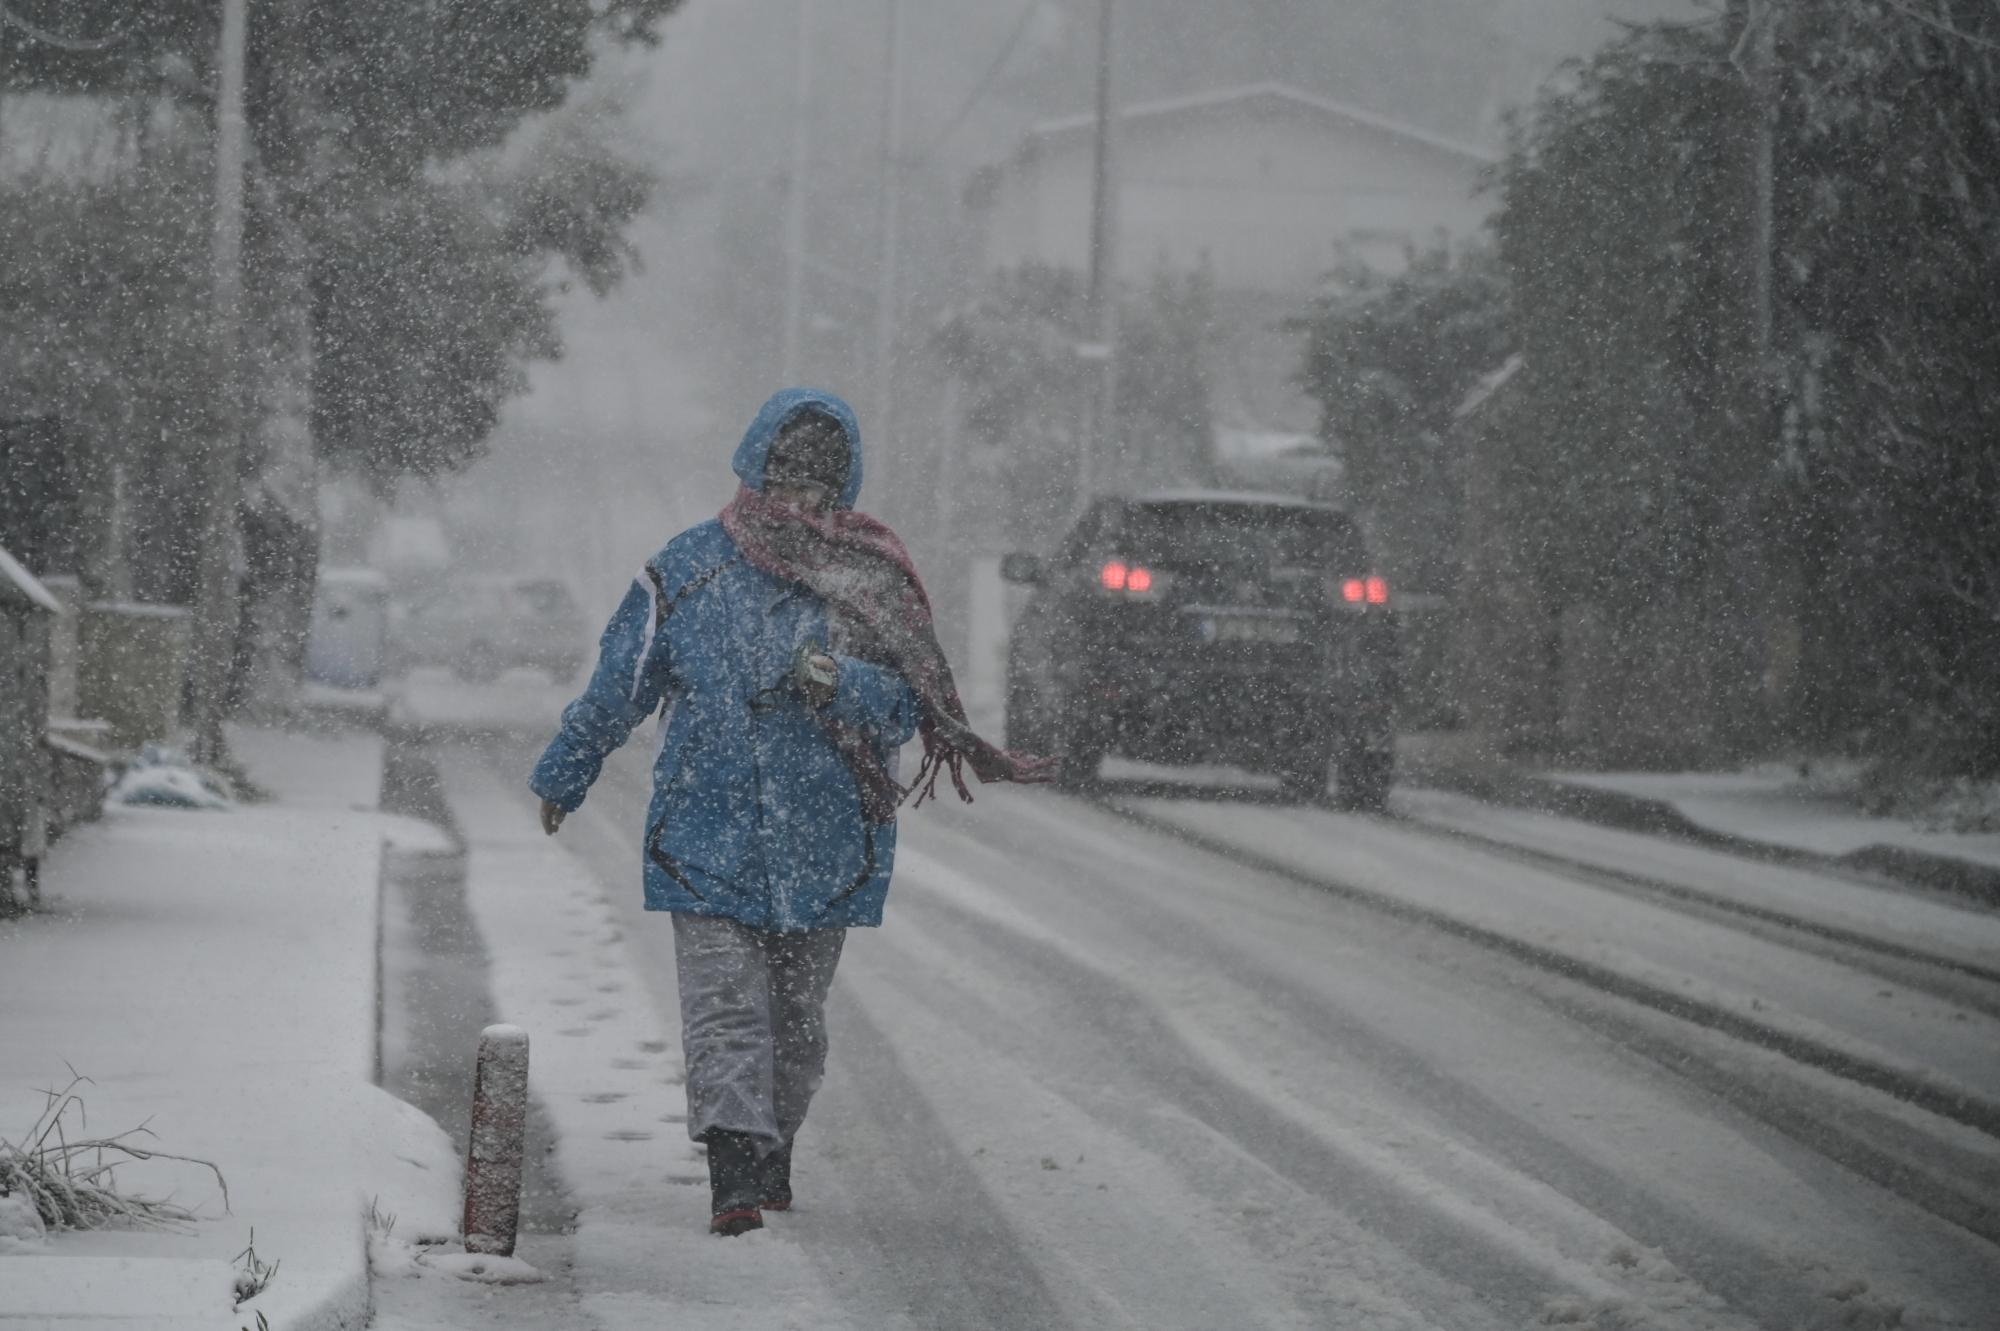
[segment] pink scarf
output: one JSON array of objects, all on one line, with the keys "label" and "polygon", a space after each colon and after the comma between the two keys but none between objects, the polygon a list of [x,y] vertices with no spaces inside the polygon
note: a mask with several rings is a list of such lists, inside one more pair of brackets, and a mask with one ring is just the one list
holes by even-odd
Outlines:
[{"label": "pink scarf", "polygon": [[937,778],[947,770],[963,801],[973,799],[962,771],[967,763],[981,781],[1044,782],[1056,779],[1060,760],[1001,750],[972,731],[945,655],[935,635],[932,610],[921,581],[903,544],[885,524],[850,509],[814,513],[743,486],[719,515],[722,526],[750,563],[773,577],[799,583],[827,602],[863,658],[880,657],[899,671],[922,705],[923,762],[912,785],[905,789],[890,776],[863,735],[822,715],[818,718],[841,751],[861,790],[865,816],[876,826],[892,821],[902,799],[917,791],[917,803],[934,794]]}]

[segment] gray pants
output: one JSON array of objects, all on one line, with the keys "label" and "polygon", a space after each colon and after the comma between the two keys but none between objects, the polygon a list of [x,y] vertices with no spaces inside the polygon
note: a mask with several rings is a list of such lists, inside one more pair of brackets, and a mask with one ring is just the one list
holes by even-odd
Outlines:
[{"label": "gray pants", "polygon": [[775,934],[726,917],[673,913],[678,986],[682,1011],[689,1137],[701,1142],[712,1128],[739,1131],[757,1138],[760,1155],[792,1141],[823,1078],[827,1047],[824,1004],[845,941],[843,928]]}]

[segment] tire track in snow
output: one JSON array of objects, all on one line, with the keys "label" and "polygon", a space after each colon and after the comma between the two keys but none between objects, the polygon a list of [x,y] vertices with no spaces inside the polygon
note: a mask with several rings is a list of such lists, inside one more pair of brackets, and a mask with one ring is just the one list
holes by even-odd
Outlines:
[{"label": "tire track in snow", "polygon": [[[1420,807],[1415,816],[1391,813],[1397,825],[1422,835],[1435,836],[1575,880],[1586,887],[1629,895],[1637,899],[1754,932],[1756,936],[1874,972],[1898,983],[1923,988],[1942,998],[2000,1016],[2000,967],[1880,937],[1862,929],[1768,906],[1691,881],[1695,874],[1665,877],[1493,835],[1448,821],[1431,821]],[[1729,851],[1675,845],[1671,850],[1722,859]],[[1974,913],[1954,906],[1943,908],[1974,920]],[[1312,810],[1296,810],[1297,821],[1312,816]],[[1805,879],[1805,871],[1786,868],[1785,872]],[[1773,866],[1754,861],[1755,867],[1768,873]]]},{"label": "tire track in snow", "polygon": [[[1029,973],[1112,1033],[1105,1040],[1086,1040],[1076,1065],[1121,1064],[1163,1101],[1190,1113],[1287,1196],[1278,1211],[1302,1215],[1327,1204],[1346,1221],[1362,1216],[1369,1241],[1387,1241],[1435,1274],[1463,1284],[1459,1315],[1432,1308],[1450,1324],[1466,1324],[1462,1310],[1479,1306],[1486,1315],[1468,1324],[1527,1324],[1561,1308],[1646,1310],[1655,1325],[1730,1325],[1731,1317],[1632,1237],[1554,1189],[1466,1144],[1355,1095],[1335,1095],[1332,1108],[1294,1095],[1229,1033],[1212,1030],[1143,981],[1144,962],[1115,974],[1091,951],[1011,907],[999,895],[936,859],[906,847],[902,871],[906,894],[922,898],[924,921],[912,925],[910,899],[900,924],[884,933],[941,972],[957,961],[957,983],[966,984],[965,952],[977,942],[1005,957],[999,973]],[[988,1013],[1014,1008],[1004,985],[981,996]],[[1122,1131],[1145,1138],[1143,1117],[1112,1111]],[[961,1023],[991,1031],[994,1020],[961,1010]],[[951,935],[915,948],[910,940],[935,927]],[[1672,1309],[1701,1314],[1682,1323]],[[938,919],[939,905],[957,920]],[[1643,1262],[1644,1277],[1628,1279]]]},{"label": "tire track in snow", "polygon": [[[1948,1074],[1832,1029],[1806,1014],[1771,1012],[1767,1019],[1748,1015],[1766,1006],[1761,999],[1728,993],[1712,982],[1686,976],[1599,947],[1600,960],[1580,955],[1578,949],[1538,943],[1526,936],[1533,920],[1507,930],[1479,921],[1472,910],[1451,910],[1428,904],[1388,884],[1386,866],[1377,866],[1365,884],[1353,873],[1311,867],[1267,844],[1260,848],[1250,835],[1226,835],[1168,815],[1111,803],[1102,805],[1106,812],[1254,869],[1337,894],[1386,913],[1423,924],[1531,966],[1753,1044],[1781,1052],[1793,1060],[1902,1099],[1935,1114],[2000,1139],[2000,1102]],[[1351,861],[1355,847],[1343,847]]]},{"label": "tire track in snow", "polygon": [[[1662,1245],[1706,1284],[1759,1317],[1814,1324],[1818,1313],[1844,1313],[1823,1264],[1855,1274],[1856,1268],[1924,1302],[1978,1309],[2000,1289],[1992,1247],[1929,1220],[1853,1176],[1832,1172],[1819,1151],[1803,1151],[1720,1104],[1696,1077],[1690,1085],[1673,1075],[1664,1089],[1692,1104],[1666,1104],[1645,1131],[1668,1139],[1650,1155],[1656,1173],[1617,1157],[1618,1143],[1596,1139],[1581,1156],[1561,1143],[1542,1141],[1479,1104],[1449,1105],[1466,1137],[1479,1141],[1502,1129],[1497,1153],[1517,1168],[1551,1179],[1589,1207]],[[1083,804],[996,792],[1002,811],[951,815],[945,843],[927,828],[910,842],[962,865],[981,864],[981,882],[1010,882],[1010,896],[1032,895],[1049,917],[1085,927],[1071,901],[1130,914],[1130,928],[1164,947],[1224,924],[1247,903],[1270,916],[1268,934],[1294,934],[1300,947],[1336,939],[1345,908],[1310,884],[1285,892],[1297,877],[1246,874],[1236,861],[1212,861]],[[1577,1002],[1600,1014],[1610,1001],[1580,985],[1520,972],[1423,930],[1399,934],[1391,924],[1384,952],[1443,952],[1447,968],[1490,984],[1504,1001],[1526,992],[1571,1018]],[[1266,975],[1277,949],[1246,934],[1240,943],[1201,943],[1198,955],[1177,962],[1181,976],[1239,969],[1239,981],[1269,1005],[1287,1006],[1287,986],[1304,981],[1304,1005],[1329,1001],[1307,969]],[[1794,1234],[1789,1223],[1755,1223],[1731,1211],[1758,1212],[1764,1193],[1798,1199],[1798,1214],[1813,1218]],[[1712,1046],[1703,1052],[1783,1061],[1697,1028],[1682,1027],[1670,1044]],[[1716,1140],[1733,1141],[1736,1163],[1689,1170],[1673,1156],[1714,1156]],[[1455,1095],[1448,1077],[1407,1088],[1417,1103],[1430,1106]],[[1631,1025],[1586,1023],[1622,1058],[1633,1035]],[[1651,1073],[1626,1073],[1633,1082],[1681,1070],[1649,1048],[1636,1050]],[[1310,1053],[1341,1060],[1357,1052],[1335,1031]],[[1821,1220],[1822,1204],[1805,1199],[1830,1189],[1847,1203]],[[1421,974],[1380,986],[1421,996],[1427,977]],[[1385,941],[1370,912],[1345,922]],[[1179,888],[1177,877],[1214,878],[1217,890]],[[1611,1007],[1670,1028],[1676,1024],[1651,1010]],[[1162,1095],[1178,1096],[1184,1088],[1165,1074]],[[1094,936],[1096,949],[1113,956],[1118,944]],[[1323,970],[1351,964],[1349,955],[1331,955]],[[1143,1045],[1144,1037],[1127,1030],[1124,1047]],[[1103,1026],[1110,1018],[1093,1009],[1087,1024]],[[1018,969],[1033,969],[1032,958],[1009,959]],[[1065,967],[1057,963],[1046,972],[1054,984]],[[1952,1255],[1927,1258],[1925,1244]],[[1163,905],[1177,918],[1154,922]],[[1799,1244],[1823,1255],[1800,1255]]]},{"label": "tire track in snow", "polygon": [[[1993,1137],[1994,1102],[1925,1068],[1912,1057],[1895,1064],[1879,1047],[1848,1039],[1817,1020],[1769,1010],[1761,1000],[1688,979],[1676,987],[1674,972],[1596,943],[1596,959],[1580,957],[1574,947],[1542,946],[1520,936],[1534,924],[1527,918],[1503,932],[1374,886],[1300,867],[1294,856],[1278,858],[1245,848],[1239,838],[1218,836],[1113,805],[1105,812],[1235,859],[1449,933],[1538,967],[1545,975],[1674,1018],[1666,1024],[1560,993],[1553,999],[1568,1016],[1606,1033],[1920,1208],[1991,1242],[2000,1242],[2000,1147]],[[1867,1104],[1866,1090],[1919,1109],[1920,1124],[1891,1106]],[[1739,1047],[1721,1048],[1673,1025],[1683,1020]],[[1853,1084],[1857,1091],[1842,1095],[1815,1081],[1814,1072]],[[1355,847],[1328,839],[1326,855],[1354,857]],[[1744,1015],[1759,1009],[1790,1018],[1785,1026]],[[1355,825],[1360,834],[1385,831],[1381,824]],[[1418,828],[1418,849],[1435,839]],[[1259,808],[1256,818],[1281,818],[1285,815]],[[1973,1113],[1946,1112],[1970,1105]]]},{"label": "tire track in snow", "polygon": [[966,980],[966,950],[913,921],[908,908],[883,927],[879,943],[844,978],[868,1008],[892,1023],[896,1041],[921,1068],[920,1085],[991,1192],[1005,1204],[1024,1245],[1065,1303],[1064,1326],[1187,1327],[1283,1327],[1353,1320],[1383,1329],[1516,1325],[1516,1319],[1494,1317],[1468,1286],[1438,1276],[1309,1193],[1169,1097],[1141,1091],[1128,1100],[1130,1113],[1108,1115],[1049,1084],[1032,1052],[1024,1056],[945,989]]}]

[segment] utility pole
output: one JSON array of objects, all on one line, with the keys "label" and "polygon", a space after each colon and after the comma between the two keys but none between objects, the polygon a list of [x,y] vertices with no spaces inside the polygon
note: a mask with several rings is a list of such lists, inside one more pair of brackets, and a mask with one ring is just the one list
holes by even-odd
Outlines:
[{"label": "utility pole", "polygon": [[1745,0],[1743,32],[1731,58],[1751,91],[1753,108],[1751,132],[1752,222],[1749,251],[1751,288],[1750,334],[1755,365],[1753,371],[1761,385],[1769,377],[1772,346],[1772,251],[1774,240],[1774,165],[1776,118],[1774,0]]},{"label": "utility pole", "polygon": [[787,387],[795,384],[799,379],[803,314],[805,247],[805,208],[804,187],[811,145],[809,120],[812,83],[811,50],[813,0],[796,0],[795,47],[793,77],[791,166],[787,184],[785,227],[785,275],[780,378]]},{"label": "utility pole", "polygon": [[242,426],[241,381],[243,188],[247,130],[244,113],[246,0],[222,0],[215,121],[211,312],[216,404],[214,434],[206,455],[204,473],[207,504],[203,522],[199,598],[195,615],[191,681],[193,756],[197,762],[215,764],[227,757],[222,725],[226,710],[238,627],[239,460]]},{"label": "utility pole", "polygon": [[[1772,500],[1766,467],[1777,446],[1781,422],[1774,331],[1775,162],[1779,92],[1776,53],[1777,0],[1734,0],[1731,6],[1743,26],[1730,57],[1749,92],[1750,118],[1746,137],[1750,216],[1744,243],[1748,294],[1744,317],[1745,351],[1734,395],[1741,436],[1715,478],[1731,498],[1719,505],[1710,539],[1708,684],[1719,756],[1732,757],[1746,741],[1758,744],[1782,718],[1782,696],[1765,692],[1766,650],[1773,626],[1793,620],[1793,611],[1782,589],[1786,579],[1772,576],[1771,563],[1783,557],[1782,545],[1771,538]],[[1749,602],[1765,642],[1747,649],[1729,627],[1732,616],[1741,617]],[[1757,581],[1740,586],[1746,574]]]},{"label": "utility pole", "polygon": [[1098,341],[1080,354],[1102,361],[1088,435],[1081,455],[1078,481],[1079,505],[1086,504],[1102,483],[1115,442],[1118,349],[1117,248],[1118,217],[1117,176],[1118,127],[1113,104],[1114,0],[1100,0],[1090,255],[1089,311]]},{"label": "utility pole", "polygon": [[884,79],[885,89],[880,151],[880,182],[878,198],[878,281],[875,336],[872,430],[882,445],[890,443],[895,402],[896,349],[899,291],[901,174],[903,149],[902,76],[905,54],[904,10],[901,0],[887,0],[887,38]]}]

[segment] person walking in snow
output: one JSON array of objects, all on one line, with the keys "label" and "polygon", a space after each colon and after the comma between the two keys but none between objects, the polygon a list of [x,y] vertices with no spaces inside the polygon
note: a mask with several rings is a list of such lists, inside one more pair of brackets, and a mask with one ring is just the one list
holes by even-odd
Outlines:
[{"label": "person walking in snow", "polygon": [[[762,1211],[789,1208],[792,1144],[822,1078],[827,1050],[824,1005],[848,928],[879,926],[894,863],[897,807],[909,792],[932,793],[941,774],[969,801],[964,766],[982,780],[1050,780],[1054,761],[1001,751],[972,732],[935,633],[929,603],[906,550],[887,526],[853,510],[864,474],[858,426],[848,405],[830,393],[795,388],[773,395],[752,422],[732,458],[740,489],[719,517],[683,532],[647,563],[603,633],[599,665],[529,777],[549,834],[580,805],[609,753],[657,708],[662,729],[643,844],[645,909],[672,912],[691,1138],[707,1147],[712,1187],[712,1232],[732,1236],[763,1226]],[[924,762],[907,790],[897,781],[897,751],[916,733],[923,737]]]}]

